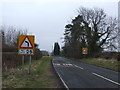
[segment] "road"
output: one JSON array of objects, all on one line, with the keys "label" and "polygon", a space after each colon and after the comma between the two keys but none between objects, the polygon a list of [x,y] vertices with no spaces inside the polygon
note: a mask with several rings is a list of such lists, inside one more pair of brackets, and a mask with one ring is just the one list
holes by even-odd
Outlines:
[{"label": "road", "polygon": [[118,83],[118,72],[117,72],[107,69],[95,66],[87,64],[72,60],[61,57],[55,57],[52,61],[53,65],[55,69],[55,70],[63,83],[65,87],[69,89],[70,88],[118,88],[120,87],[120,83]]}]

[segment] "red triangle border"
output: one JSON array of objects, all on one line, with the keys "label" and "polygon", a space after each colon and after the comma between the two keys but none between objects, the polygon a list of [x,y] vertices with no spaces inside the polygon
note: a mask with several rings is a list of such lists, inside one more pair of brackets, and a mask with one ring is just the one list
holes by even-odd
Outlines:
[{"label": "red triangle border", "polygon": [[[20,48],[23,49],[33,49],[34,48],[28,36],[26,36],[23,40],[21,44],[20,43]],[[32,47],[21,47],[26,38],[28,38],[29,41]]]}]

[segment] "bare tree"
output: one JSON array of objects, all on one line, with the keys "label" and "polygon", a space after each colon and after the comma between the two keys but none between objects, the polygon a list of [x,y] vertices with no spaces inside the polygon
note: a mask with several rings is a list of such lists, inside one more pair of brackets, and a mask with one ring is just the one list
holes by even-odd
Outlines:
[{"label": "bare tree", "polygon": [[[116,41],[116,37],[118,36],[117,32],[118,26],[117,19],[112,17],[107,17],[107,16],[103,9],[96,8],[94,9],[88,9],[83,7],[81,8],[80,8],[77,10],[78,14],[82,16],[88,28],[89,26],[91,29],[90,31],[93,38],[92,37],[92,41],[94,41],[96,42],[92,43],[94,42],[91,43],[94,44],[96,43],[100,46],[97,47],[102,47],[113,50],[116,49],[117,49],[117,47],[115,43],[117,43]],[[91,42],[89,39],[88,43],[89,41]]]},{"label": "bare tree", "polygon": [[[71,24],[66,25],[65,28],[65,34],[64,32],[65,38],[64,36],[65,46],[62,48],[67,51],[65,52],[70,51],[72,51],[72,52],[69,53],[73,54],[71,53],[73,52],[74,55],[72,56],[76,57],[80,56],[82,46],[83,47],[88,47],[89,49],[89,54],[95,54],[96,52],[100,52],[106,49],[110,51],[111,51],[115,50],[117,45],[116,38],[118,36],[117,32],[118,26],[117,19],[112,17],[107,17],[107,16],[103,9],[96,8],[94,9],[90,9],[82,7],[77,10],[78,14],[78,16],[73,19],[72,20]],[[68,46],[69,48],[71,50],[68,50]]]},{"label": "bare tree", "polygon": [[[0,33],[2,34],[2,47],[3,47],[3,51],[11,51],[11,50],[14,51],[14,49],[17,50],[16,48],[17,48],[17,45],[18,45],[18,35],[26,35],[27,34],[27,30],[23,30],[23,29],[16,29],[15,27],[12,27],[12,26],[8,28],[5,27],[1,27]],[[13,48],[15,48],[13,49]]]},{"label": "bare tree", "polygon": [[4,34],[5,38],[5,43],[8,45],[12,46],[16,46],[18,42],[18,35],[26,35],[27,34],[27,30],[18,29],[12,26],[11,26],[7,28],[3,28],[5,29],[3,30],[5,35]]}]

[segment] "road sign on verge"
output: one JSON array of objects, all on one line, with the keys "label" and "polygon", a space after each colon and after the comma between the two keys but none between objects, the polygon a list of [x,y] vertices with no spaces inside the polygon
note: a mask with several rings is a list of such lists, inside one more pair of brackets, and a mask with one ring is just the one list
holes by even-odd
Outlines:
[{"label": "road sign on verge", "polygon": [[88,54],[88,48],[82,48],[82,54]]},{"label": "road sign on verge", "polygon": [[19,37],[18,41],[19,39],[18,44],[18,54],[21,55],[34,55],[34,36],[32,35],[19,35]]}]

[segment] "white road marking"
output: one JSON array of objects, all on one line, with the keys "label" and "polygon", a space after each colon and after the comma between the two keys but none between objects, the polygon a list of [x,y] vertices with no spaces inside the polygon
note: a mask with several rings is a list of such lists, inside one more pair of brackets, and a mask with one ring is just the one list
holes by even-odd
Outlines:
[{"label": "white road marking", "polygon": [[62,79],[60,75],[55,69],[54,64],[52,59],[52,62],[54,69],[57,73],[60,79],[64,85],[67,90],[69,90],[68,86],[66,84],[63,79]]},{"label": "white road marking", "polygon": [[79,68],[82,69],[84,69],[82,67],[75,65],[74,66]]},{"label": "white road marking", "polygon": [[69,66],[73,66],[73,64],[66,64]]},{"label": "white road marking", "polygon": [[[120,83],[116,82],[108,78],[105,77],[96,73],[92,73],[94,75],[104,79],[117,85],[120,85]],[[69,90],[68,86],[66,84],[57,71],[56,71],[61,81],[62,81],[62,83],[63,83],[67,90]],[[78,68],[83,69],[83,68],[74,64],[63,64],[63,65],[69,65],[70,66],[74,65],[75,67],[78,67]],[[53,63],[53,68],[55,64]],[[54,60],[54,59],[53,59]],[[53,61],[52,62],[53,62]],[[59,64],[58,64],[59,65]],[[118,73],[118,72],[117,72]]]},{"label": "white road marking", "polygon": [[58,65],[58,66],[62,64],[55,64],[53,65]]},{"label": "white road marking", "polygon": [[114,81],[105,77],[95,73],[91,73],[93,74],[106,80],[118,85],[120,85],[120,83]]},{"label": "white road marking", "polygon": [[67,63],[69,64],[64,63],[61,65],[68,66],[72,66],[74,65]]},{"label": "white road marking", "polygon": [[69,90],[68,86],[66,84],[62,78],[61,78],[60,74],[56,71],[59,77],[66,88],[68,90]]}]

